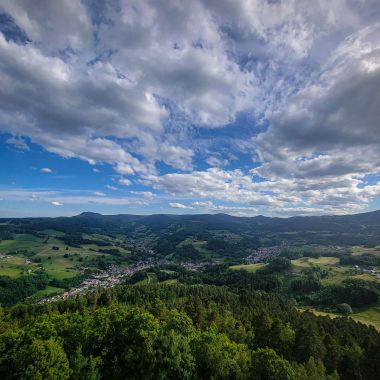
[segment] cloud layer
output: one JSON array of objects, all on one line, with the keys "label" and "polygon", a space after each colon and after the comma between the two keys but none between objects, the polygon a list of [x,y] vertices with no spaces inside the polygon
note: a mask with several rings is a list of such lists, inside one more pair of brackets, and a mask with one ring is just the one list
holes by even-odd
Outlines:
[{"label": "cloud layer", "polygon": [[[115,174],[113,180],[124,188],[139,184],[146,193],[159,195],[168,208],[195,211],[226,212],[251,215],[256,213],[275,214],[343,213],[364,210],[370,201],[380,196],[380,185],[376,179],[380,172],[380,44],[380,4],[375,0],[355,2],[347,0],[291,1],[245,0],[146,1],[122,0],[95,2],[77,0],[32,2],[24,0],[2,0],[0,6],[4,21],[0,34],[0,132],[9,134],[6,143],[28,154],[28,140],[63,158],[78,158],[89,163],[111,165]],[[107,195],[94,190],[88,199],[106,202]],[[46,199],[53,205],[61,205],[60,200]],[[117,191],[116,186],[108,185],[108,190]],[[46,166],[41,172],[51,173]]]}]

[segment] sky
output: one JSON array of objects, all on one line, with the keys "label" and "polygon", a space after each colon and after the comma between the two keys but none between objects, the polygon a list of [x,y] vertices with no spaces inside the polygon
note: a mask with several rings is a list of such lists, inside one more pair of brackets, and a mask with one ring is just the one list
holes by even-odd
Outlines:
[{"label": "sky", "polygon": [[0,217],[75,215],[87,211],[109,214],[196,213],[226,213],[239,216],[282,216],[356,213],[380,209],[380,2],[376,0],[108,0],[0,0]]}]

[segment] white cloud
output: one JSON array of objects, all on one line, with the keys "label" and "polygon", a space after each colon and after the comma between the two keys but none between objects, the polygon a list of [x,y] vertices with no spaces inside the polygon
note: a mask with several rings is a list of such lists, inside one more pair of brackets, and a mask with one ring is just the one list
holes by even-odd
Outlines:
[{"label": "white cloud", "polygon": [[318,77],[306,86],[282,108],[272,113],[268,130],[260,134],[252,143],[256,146],[262,164],[250,172],[273,182],[279,189],[286,178],[289,185],[288,190],[311,203],[320,205],[325,211],[339,212],[339,207],[344,211],[352,211],[366,206],[371,198],[368,185],[365,180],[366,175],[380,173],[380,138],[378,122],[380,115],[380,98],[376,89],[380,86],[380,40],[379,35],[380,25],[376,24],[362,30],[346,39],[337,49]]},{"label": "white cloud", "polygon": [[221,159],[217,157],[213,156],[210,156],[205,160],[207,164],[211,166],[212,167],[223,167],[228,165],[229,163],[230,162],[226,159]]},{"label": "white cloud", "polygon": [[110,190],[114,190],[113,191],[117,190],[117,187],[110,185],[106,185],[106,188]]},{"label": "white cloud", "polygon": [[120,185],[127,186],[131,185],[133,183],[128,179],[124,178],[120,178],[118,182]]},{"label": "white cloud", "polygon": [[67,48],[78,49],[82,48],[91,41],[91,34],[93,30],[90,19],[84,6],[80,0],[62,0],[58,2],[43,1],[38,5],[27,0],[6,0],[1,2],[0,6],[0,10],[11,15],[14,20],[30,39],[54,51]]},{"label": "white cloud", "polygon": [[23,137],[15,136],[13,137],[7,138],[5,142],[8,144],[13,146],[18,149],[22,151],[29,151],[30,149],[28,145]]},{"label": "white cloud", "polygon": [[303,211],[307,213],[313,209],[315,213],[333,213],[352,212],[364,209],[370,199],[380,193],[378,185],[368,185],[362,180],[349,177],[302,179],[277,178],[273,180],[265,180],[255,181],[253,176],[244,174],[239,170],[229,171],[214,168],[204,171],[196,171],[188,174],[184,173],[173,173],[162,176],[151,176],[145,183],[149,183],[155,188],[174,197],[189,198],[208,198],[236,204],[235,206],[216,206],[212,201],[197,201],[192,203],[192,207],[202,207],[210,209],[223,211],[223,207],[228,207],[232,209],[245,208],[249,205],[251,214],[260,212],[267,214],[285,214],[285,211],[293,209],[295,213],[299,214]]},{"label": "white cloud", "polygon": [[[380,8],[377,1],[355,2],[343,0],[291,1],[243,0],[199,0],[184,2],[122,0],[106,3],[94,23],[91,2],[71,1],[32,3],[25,0],[3,0],[0,6],[26,34],[29,40],[17,43],[0,32],[0,131],[13,135],[5,141],[20,149],[28,149],[29,140],[65,158],[79,158],[92,164],[107,163],[121,176],[134,176],[134,183],[141,182],[172,196],[201,199],[191,207],[226,207],[245,208],[250,215],[257,208],[279,213],[344,212],[365,207],[378,193],[377,183],[366,184],[367,176],[380,173],[379,93],[380,81],[380,28],[379,24]],[[226,170],[239,154],[253,157],[254,165],[245,158],[241,170]],[[101,197],[110,202],[106,195],[86,194],[89,203]],[[233,203],[237,206],[214,205],[215,200]],[[126,186],[132,184],[129,179],[121,178],[118,184]],[[41,172],[52,173],[51,169],[42,167]],[[204,171],[204,161],[212,168]],[[141,192],[138,196],[149,198]]]},{"label": "white cloud", "polygon": [[[19,202],[28,201],[32,199],[39,202],[47,202],[54,205],[53,202],[56,202],[67,205],[83,206],[90,205],[119,206],[123,206],[138,205],[142,207],[149,204],[149,197],[139,193],[137,198],[113,197],[93,195],[93,192],[84,190],[68,190],[64,191],[42,190],[39,189],[31,190],[19,188],[11,188],[13,189],[0,190],[0,197],[7,201],[12,201]],[[56,200],[60,198],[60,202]]]},{"label": "white cloud", "polygon": [[54,206],[63,206],[63,203],[62,203],[58,201],[53,201],[50,203]]},{"label": "white cloud", "polygon": [[130,193],[141,197],[148,198],[153,198],[157,196],[153,193],[149,191],[130,191]]},{"label": "white cloud", "polygon": [[40,171],[40,172],[45,173],[51,173],[53,172],[52,169],[51,169],[47,167],[43,167],[45,168],[41,168]]},{"label": "white cloud", "polygon": [[196,202],[192,202],[192,206],[198,208],[210,208],[214,206],[213,202],[209,201],[194,201]]},{"label": "white cloud", "polygon": [[169,203],[169,205],[171,208],[186,209],[192,209],[192,207],[191,206],[187,206],[183,204],[175,202],[173,203]]},{"label": "white cloud", "polygon": [[92,193],[97,196],[102,197],[106,196],[106,194],[102,192],[97,191]]}]

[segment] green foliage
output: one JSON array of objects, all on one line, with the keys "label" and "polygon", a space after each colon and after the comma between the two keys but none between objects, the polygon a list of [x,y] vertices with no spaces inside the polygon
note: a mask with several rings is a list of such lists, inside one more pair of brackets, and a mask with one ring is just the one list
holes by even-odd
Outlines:
[{"label": "green foliage", "polygon": [[177,248],[176,249],[173,258],[182,261],[197,261],[201,259],[202,255],[196,250],[192,244],[187,244]]},{"label": "green foliage", "polygon": [[376,330],[343,318],[333,319],[317,317],[307,312],[299,313],[290,302],[273,293],[255,292],[242,289],[238,292],[230,291],[225,287],[184,285],[156,285],[123,286],[112,290],[96,291],[78,299],[37,306],[19,306],[0,312],[0,378],[5,380],[30,378],[57,379],[247,379],[322,379],[337,380],[339,375],[341,379],[378,379],[380,372],[379,352],[380,348],[380,335]]},{"label": "green foliage", "polygon": [[278,355],[274,350],[270,349],[258,349],[252,353],[252,360],[250,378],[256,380],[276,380],[280,379],[285,380],[292,380],[296,377],[296,372],[292,366],[289,362]]},{"label": "green foliage", "polygon": [[336,308],[338,312],[344,315],[348,315],[353,313],[352,309],[350,305],[346,303],[342,303],[337,305]]},{"label": "green foliage", "polygon": [[23,275],[15,279],[7,276],[0,276],[0,304],[6,306],[14,305],[16,303],[24,300],[26,297],[31,295],[38,291],[44,289],[48,285],[49,281],[48,275],[42,271],[37,272],[39,273],[28,275]]},{"label": "green foliage", "polygon": [[300,277],[302,278],[298,278],[291,281],[290,286],[292,290],[297,292],[306,293],[314,292],[320,290],[321,286],[321,284],[320,280],[310,277]]},{"label": "green foliage", "polygon": [[224,334],[217,333],[215,329],[209,329],[201,334],[196,344],[196,352],[199,378],[206,379],[241,379],[246,378],[250,360],[250,356],[249,351],[246,345],[240,344],[233,342]]},{"label": "green foliage", "polygon": [[364,280],[346,280],[340,285],[332,285],[324,288],[317,296],[314,303],[325,305],[335,306],[337,304],[346,303],[357,307],[376,303],[379,299],[380,290],[378,285]]},{"label": "green foliage", "polygon": [[372,254],[363,254],[361,255],[345,255],[341,257],[340,258],[340,264],[345,265],[355,265],[367,267],[368,266],[380,266],[380,257],[376,255]]},{"label": "green foliage", "polygon": [[70,366],[72,370],[71,374],[70,379],[75,380],[100,380],[100,374],[98,368],[101,362],[101,358],[95,358],[91,355],[87,357],[83,355],[82,348],[81,346],[78,346],[76,350],[70,357]]},{"label": "green foliage", "polygon": [[31,379],[40,380],[64,380],[69,379],[71,372],[66,354],[59,343],[51,339],[47,340],[43,340],[35,339],[31,344],[24,347],[17,353],[14,364],[13,362],[15,372],[12,375],[21,380],[27,380]]},{"label": "green foliage", "polygon": [[289,270],[291,267],[291,262],[288,258],[280,256],[275,258],[270,261],[265,269],[272,272],[281,272],[287,270]]}]

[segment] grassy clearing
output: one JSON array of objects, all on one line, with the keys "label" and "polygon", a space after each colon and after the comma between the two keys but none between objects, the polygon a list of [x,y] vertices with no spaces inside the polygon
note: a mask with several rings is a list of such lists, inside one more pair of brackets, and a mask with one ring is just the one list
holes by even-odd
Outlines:
[{"label": "grassy clearing", "polygon": [[313,266],[336,266],[339,262],[339,258],[335,257],[323,257],[315,258],[307,257],[303,257],[303,258],[292,260],[292,264],[296,267],[300,267],[305,268]]},{"label": "grassy clearing", "polygon": [[255,272],[259,269],[264,267],[267,264],[261,263],[257,263],[255,264],[248,264],[234,265],[230,267],[230,269],[237,270],[241,270],[241,269],[245,270],[249,272]]},{"label": "grassy clearing", "polygon": [[[364,308],[355,310],[356,311],[348,317],[354,320],[374,327],[380,331],[380,304]],[[318,316],[327,316],[331,318],[336,318],[343,317],[342,315],[334,313],[322,311],[315,309],[310,308],[306,309],[298,309],[301,311],[305,311],[307,310]]]},{"label": "grassy clearing", "polygon": [[319,310],[312,308],[298,308],[299,311],[303,312],[308,311],[314,314],[314,315],[321,316],[327,316],[333,318],[341,317],[341,315],[329,312],[327,312]]},{"label": "grassy clearing", "polygon": [[19,268],[13,267],[4,267],[6,268],[1,267],[0,270],[0,275],[3,276],[8,276],[14,278],[16,278],[20,276],[22,272],[23,271]]},{"label": "grassy clearing", "polygon": [[14,278],[18,277],[22,274],[27,273],[28,269],[34,270],[37,266],[34,264],[28,264],[25,258],[20,256],[9,256],[11,257],[0,258],[0,275],[7,276]]},{"label": "grassy clearing", "polygon": [[363,254],[371,254],[380,255],[380,247],[368,248],[369,247],[357,246],[352,246],[351,249],[352,254],[355,256],[359,256]]},{"label": "grassy clearing", "polygon": [[[16,278],[30,269],[33,271],[37,268],[37,264],[31,263],[27,263],[26,259],[33,260],[39,259],[40,263],[47,272],[51,278],[62,279],[72,277],[80,273],[76,267],[82,266],[87,258],[101,255],[101,253],[91,251],[87,248],[80,248],[68,247],[60,240],[54,237],[59,235],[50,235],[42,239],[29,234],[16,234],[13,240],[2,241],[0,244],[0,254],[6,254],[13,253],[12,257],[9,257],[0,259],[0,275],[5,275]],[[36,253],[33,257],[26,257],[24,254],[16,253],[22,250]],[[47,230],[45,232],[56,234],[55,230]],[[69,255],[69,257],[64,257],[64,255]],[[59,249],[52,249],[54,247]]]},{"label": "grassy clearing", "polygon": [[379,331],[380,329],[380,302],[377,304],[372,306],[361,308],[356,308],[351,316],[354,319],[362,322],[367,324],[371,324],[375,326]]},{"label": "grassy clearing", "polygon": [[176,284],[178,281],[177,279],[167,279],[169,280],[162,281],[161,284],[165,284],[170,285]]},{"label": "grassy clearing", "polygon": [[37,298],[46,296],[52,294],[56,293],[60,293],[64,292],[64,289],[51,286],[47,286],[45,289],[41,290],[40,290],[33,295],[34,299],[35,297]]},{"label": "grassy clearing", "polygon": [[52,269],[48,267],[45,267],[46,272],[48,273],[49,277],[54,278],[58,280],[61,280],[67,278],[71,278],[79,274],[80,273],[79,271],[66,269],[67,270],[57,269]]},{"label": "grassy clearing", "polygon": [[328,285],[339,284],[343,282],[345,280],[352,277],[350,274],[350,269],[340,268],[335,267],[330,269],[326,278],[322,278],[321,281],[323,285]]},{"label": "grassy clearing", "polygon": [[160,272],[171,275],[175,274],[178,272],[171,270],[165,269],[161,269]]},{"label": "grassy clearing", "polygon": [[4,240],[0,242],[0,254],[5,254],[13,252],[16,252],[20,250],[33,250],[39,247],[43,244],[41,238],[38,238],[33,235],[29,234],[16,234],[13,240]]},{"label": "grassy clearing", "polygon": [[346,267],[339,266],[339,259],[335,257],[325,257],[315,258],[303,257],[303,258],[292,260],[292,270],[298,272],[316,266],[328,271],[328,276],[322,279],[321,281],[323,285],[329,285],[336,284],[340,283],[346,279],[352,277],[351,269]]},{"label": "grassy clearing", "polygon": [[365,280],[366,281],[370,281],[379,282],[380,280],[380,279],[373,276],[369,274],[363,273],[365,274],[360,274],[352,276],[352,278],[357,279]]}]

